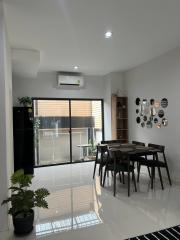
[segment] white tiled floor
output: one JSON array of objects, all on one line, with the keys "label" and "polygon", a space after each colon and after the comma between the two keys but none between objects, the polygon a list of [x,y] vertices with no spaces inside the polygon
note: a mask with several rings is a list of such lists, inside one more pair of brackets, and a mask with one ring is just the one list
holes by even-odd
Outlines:
[{"label": "white tiled floor", "polygon": [[33,183],[33,188],[44,187],[48,188],[52,194],[48,197],[49,209],[47,210],[41,209],[36,211],[35,224],[34,231],[26,237],[14,237],[12,230],[6,233],[0,234],[0,240],[13,239],[21,239],[25,240],[40,239],[47,240],[51,239],[66,240],[86,240],[91,239],[118,240],[125,239],[129,237],[146,233],[175,225],[180,224],[180,186],[174,184],[171,188],[164,180],[166,190],[162,191],[158,180],[156,179],[155,190],[150,190],[149,178],[146,174],[142,174],[137,194],[135,192],[132,184],[131,191],[131,196],[127,198],[127,186],[123,185],[118,182],[117,195],[114,199],[112,191],[111,177],[107,180],[105,189],[101,188],[99,184],[99,178],[97,175],[95,180],[92,179],[93,163],[81,163],[77,164],[35,169],[35,177]]}]

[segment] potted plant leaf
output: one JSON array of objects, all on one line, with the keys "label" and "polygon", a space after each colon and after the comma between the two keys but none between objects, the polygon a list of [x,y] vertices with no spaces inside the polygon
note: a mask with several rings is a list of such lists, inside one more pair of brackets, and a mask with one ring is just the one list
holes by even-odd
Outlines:
[{"label": "potted plant leaf", "polygon": [[8,211],[8,214],[12,215],[13,222],[14,228],[15,233],[20,235],[29,233],[33,228],[34,216],[34,212],[33,208],[35,207],[48,208],[48,204],[45,198],[49,195],[49,191],[47,189],[43,188],[38,189],[34,191],[30,189],[30,188],[32,181],[33,175],[25,174],[24,175],[24,170],[21,169],[17,171],[11,176],[11,181],[12,185],[9,189],[12,191],[11,196],[3,201],[2,204],[12,203]]},{"label": "potted plant leaf", "polygon": [[21,106],[22,105],[25,107],[32,107],[32,98],[27,96],[19,98],[18,99],[18,100]]}]

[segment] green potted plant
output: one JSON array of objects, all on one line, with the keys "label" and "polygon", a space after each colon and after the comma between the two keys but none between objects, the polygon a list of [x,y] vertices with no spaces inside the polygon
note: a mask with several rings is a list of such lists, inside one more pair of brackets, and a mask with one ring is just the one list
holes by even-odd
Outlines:
[{"label": "green potted plant", "polygon": [[92,160],[96,154],[96,144],[94,139],[89,139],[88,143],[90,144],[89,150]]},{"label": "green potted plant", "polygon": [[11,180],[12,186],[9,188],[12,192],[11,196],[6,199],[2,202],[2,206],[4,204],[11,203],[11,205],[8,211],[8,214],[12,215],[13,222],[14,228],[15,233],[20,235],[29,233],[33,228],[34,216],[34,212],[33,208],[35,207],[48,208],[48,204],[45,198],[49,195],[49,191],[47,189],[43,188],[38,189],[34,191],[28,188],[31,186],[33,175],[25,174],[24,175],[24,170],[21,169],[17,171],[11,176]]},{"label": "green potted plant", "polygon": [[25,107],[32,107],[32,98],[27,96],[19,98],[18,99],[18,100],[21,106],[22,105]]}]

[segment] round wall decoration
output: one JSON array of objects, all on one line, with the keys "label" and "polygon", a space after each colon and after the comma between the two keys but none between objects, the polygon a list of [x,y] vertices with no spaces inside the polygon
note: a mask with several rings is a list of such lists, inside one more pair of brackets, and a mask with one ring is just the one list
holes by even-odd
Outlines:
[{"label": "round wall decoration", "polygon": [[161,118],[165,117],[164,116],[164,111],[162,109],[158,111],[158,116]]},{"label": "round wall decoration", "polygon": [[137,116],[136,121],[139,125],[141,121],[141,119],[142,118],[138,117]]},{"label": "round wall decoration", "polygon": [[161,123],[159,123],[155,126],[158,128],[161,128]]},{"label": "round wall decoration", "polygon": [[140,98],[136,98],[135,102],[137,106],[138,105],[139,107],[140,103],[140,100],[141,102]]},{"label": "round wall decoration", "polygon": [[147,106],[144,110],[144,114],[147,115],[149,114],[149,108]]},{"label": "round wall decoration", "polygon": [[156,111],[155,107],[152,107],[151,106],[150,111],[151,116],[155,116],[156,115]]},{"label": "round wall decoration", "polygon": [[143,119],[145,121],[147,121],[147,116],[144,116]]},{"label": "round wall decoration", "polygon": [[139,112],[139,109],[136,109],[136,114],[140,113]]},{"label": "round wall decoration", "polygon": [[158,123],[158,119],[156,118],[154,118],[154,123],[157,124]]},{"label": "round wall decoration", "polygon": [[150,99],[150,105],[154,105],[155,101],[154,99]]},{"label": "round wall decoration", "polygon": [[143,128],[145,127],[145,123],[143,121],[141,124],[142,129]]},{"label": "round wall decoration", "polygon": [[154,107],[157,108],[161,107],[160,106],[160,101],[156,100],[154,103]]},{"label": "round wall decoration", "polygon": [[151,121],[147,121],[146,125],[147,127],[148,128],[152,128],[153,125]]},{"label": "round wall decoration", "polygon": [[162,108],[166,108],[168,105],[168,100],[165,98],[164,97],[161,101],[161,104]]},{"label": "round wall decoration", "polygon": [[165,118],[163,118],[162,121],[162,126],[167,126],[168,124],[168,120]]}]

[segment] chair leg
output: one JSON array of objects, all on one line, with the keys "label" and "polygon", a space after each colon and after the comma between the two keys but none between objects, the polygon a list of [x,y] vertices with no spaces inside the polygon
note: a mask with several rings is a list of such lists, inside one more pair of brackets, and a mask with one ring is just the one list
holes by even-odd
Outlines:
[{"label": "chair leg", "polygon": [[167,173],[170,186],[172,185],[172,184],[169,171],[168,166],[166,164],[166,169]]},{"label": "chair leg", "polygon": [[140,174],[141,164],[139,162],[138,167],[138,171],[137,182],[139,182]]},{"label": "chair leg", "polygon": [[170,186],[172,185],[172,183],[170,175],[168,166],[166,158],[164,151],[163,153],[164,161],[166,165],[166,169],[167,173]]},{"label": "chair leg", "polygon": [[120,183],[122,181],[121,176],[121,172],[119,170],[119,177]]},{"label": "chair leg", "polygon": [[[133,160],[132,164],[134,169],[135,162]],[[133,180],[133,173],[132,175],[132,182]]]},{"label": "chair leg", "polygon": [[104,188],[105,182],[107,171],[107,169],[105,168],[103,181],[102,187],[103,186]]},{"label": "chair leg", "polygon": [[130,195],[130,172],[128,170],[128,198]]},{"label": "chair leg", "polygon": [[161,184],[162,190],[164,190],[164,188],[162,179],[161,170],[159,166],[158,168],[159,176]]},{"label": "chair leg", "polygon": [[94,179],[96,170],[96,165],[98,164],[95,162],[93,175],[93,179]]},{"label": "chair leg", "polygon": [[99,177],[101,173],[101,164],[99,164]]},{"label": "chair leg", "polygon": [[125,184],[124,173],[124,171],[122,171],[122,176],[123,184]]},{"label": "chair leg", "polygon": [[116,173],[114,171],[114,198],[116,194]]},{"label": "chair leg", "polygon": [[151,189],[153,189],[153,185],[154,177],[154,167],[151,167]]},{"label": "chair leg", "polygon": [[102,187],[102,183],[103,171],[103,167],[101,165],[100,178],[100,184]]},{"label": "chair leg", "polygon": [[134,170],[132,172],[132,178],[134,182],[135,192],[137,192],[136,182]]},{"label": "chair leg", "polygon": [[147,167],[149,175],[150,179],[151,177],[150,169],[151,168]]}]

